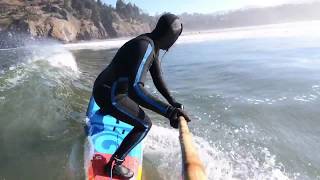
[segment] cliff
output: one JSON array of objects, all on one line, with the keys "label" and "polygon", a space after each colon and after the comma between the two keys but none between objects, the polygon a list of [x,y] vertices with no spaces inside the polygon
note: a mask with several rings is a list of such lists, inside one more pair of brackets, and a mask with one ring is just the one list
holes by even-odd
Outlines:
[{"label": "cliff", "polygon": [[[150,23],[143,20],[141,17],[149,17],[144,14],[140,13],[140,9],[130,4],[126,4],[120,0],[120,4],[122,7],[113,8],[103,4],[99,1],[91,0],[0,0],[0,35],[3,40],[5,36],[10,37],[14,34],[26,34],[36,38],[49,37],[65,42],[71,42],[79,40],[104,39],[106,38],[135,35],[150,31]],[[134,7],[136,12],[136,18],[129,18],[121,14],[121,10],[124,11],[123,7]]]}]

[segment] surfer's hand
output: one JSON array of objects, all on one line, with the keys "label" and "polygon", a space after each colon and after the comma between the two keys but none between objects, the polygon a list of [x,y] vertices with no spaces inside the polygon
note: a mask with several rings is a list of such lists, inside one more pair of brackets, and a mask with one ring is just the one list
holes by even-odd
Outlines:
[{"label": "surfer's hand", "polygon": [[191,121],[187,114],[181,109],[177,108],[174,108],[172,112],[170,118],[169,116],[170,124],[172,127],[177,129],[179,124],[179,117],[182,116],[184,117],[187,122],[190,122]]},{"label": "surfer's hand", "polygon": [[181,103],[174,101],[170,104],[173,106],[173,107],[182,109],[183,111],[184,107]]},{"label": "surfer's hand", "polygon": [[181,114],[177,117],[182,116],[183,116],[187,122],[190,122],[191,120],[187,114],[184,110],[178,109],[181,111],[179,113]]}]

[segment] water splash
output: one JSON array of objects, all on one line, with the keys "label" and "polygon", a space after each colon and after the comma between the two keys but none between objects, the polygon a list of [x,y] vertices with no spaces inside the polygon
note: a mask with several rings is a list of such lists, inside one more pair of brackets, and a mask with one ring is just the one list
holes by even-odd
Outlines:
[{"label": "water splash", "polygon": [[62,78],[68,77],[73,79],[78,77],[80,73],[78,69],[77,64],[74,57],[72,53],[59,44],[49,41],[48,43],[42,42],[44,44],[31,44],[27,47],[20,47],[0,55],[2,56],[8,56],[14,54],[17,59],[10,59],[11,63],[6,67],[2,67],[1,72],[2,76],[0,78],[0,91],[13,88],[13,87],[17,86],[30,78],[31,75],[35,73],[45,79],[49,79],[53,80],[58,81]]},{"label": "water splash", "polygon": [[[248,151],[241,146],[240,140],[233,141],[231,150],[223,147],[226,142],[217,141],[217,142],[210,143],[205,139],[200,137],[194,136],[194,140],[200,156],[204,164],[209,179],[290,179],[284,170],[282,165],[276,162],[276,156],[271,154],[271,152],[266,148],[252,146],[252,151]],[[179,179],[181,171],[181,162],[180,147],[178,139],[178,131],[158,126],[153,126],[144,144],[145,158],[150,159],[157,159],[155,163],[158,171],[162,179]],[[257,154],[263,155],[262,158],[258,158]]]}]

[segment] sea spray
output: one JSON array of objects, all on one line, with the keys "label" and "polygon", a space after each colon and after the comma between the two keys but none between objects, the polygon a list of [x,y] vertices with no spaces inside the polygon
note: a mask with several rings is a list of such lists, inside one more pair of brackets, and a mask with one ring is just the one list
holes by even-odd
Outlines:
[{"label": "sea spray", "polygon": [[[246,151],[239,146],[232,150],[227,150],[223,148],[217,143],[213,145],[203,138],[197,136],[193,136],[194,141],[198,150],[199,155],[204,164],[208,178],[209,179],[285,179],[289,179],[285,172],[282,171],[281,164],[277,164],[275,160],[276,157],[270,153],[268,149],[264,148],[258,149],[264,156],[262,161],[256,158],[250,151]],[[181,176],[181,152],[178,138],[179,134],[177,130],[165,128],[160,126],[154,125],[151,130],[144,143],[145,146],[144,151],[144,156],[149,160],[153,160],[153,166],[157,168],[158,173],[162,179],[179,179]]]}]

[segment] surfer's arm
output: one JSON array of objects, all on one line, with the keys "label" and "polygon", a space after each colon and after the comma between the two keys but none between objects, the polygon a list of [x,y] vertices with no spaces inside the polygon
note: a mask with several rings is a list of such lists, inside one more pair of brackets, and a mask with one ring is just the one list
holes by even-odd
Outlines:
[{"label": "surfer's arm", "polygon": [[161,101],[153,96],[144,88],[144,84],[142,83],[137,83],[134,87],[134,88],[136,95],[135,101],[139,103],[138,104],[155,112],[165,117],[169,117],[169,111],[171,111],[173,107],[168,104]]},{"label": "surfer's arm", "polygon": [[136,59],[131,59],[137,62],[137,66],[134,70],[130,76],[129,81],[130,84],[129,95],[132,98],[140,105],[155,112],[167,117],[171,114],[173,107],[150,94],[145,88],[144,83],[147,73],[153,61],[153,49],[149,42],[145,41],[139,41],[134,48],[133,54],[131,57]]},{"label": "surfer's arm", "polygon": [[150,73],[155,86],[157,89],[162,95],[171,105],[175,103],[176,102],[174,98],[171,95],[169,91],[165,82],[164,82],[160,64],[159,59],[155,59],[152,64],[150,69]]}]

